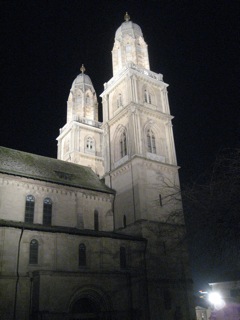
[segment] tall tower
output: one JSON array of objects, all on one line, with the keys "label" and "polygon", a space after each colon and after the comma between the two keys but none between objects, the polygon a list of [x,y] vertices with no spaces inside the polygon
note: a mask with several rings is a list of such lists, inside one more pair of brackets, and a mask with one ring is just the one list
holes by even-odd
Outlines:
[{"label": "tall tower", "polygon": [[67,124],[60,130],[60,134],[58,138],[58,159],[67,161],[91,167],[94,172],[101,176],[103,172],[102,143],[102,131],[100,128],[101,123],[98,120],[98,106],[96,93],[91,80],[89,76],[85,74],[85,68],[83,64],[80,70],[81,72],[73,82],[67,102]]},{"label": "tall tower", "polygon": [[117,190],[115,205],[116,214],[115,221],[115,228],[123,227],[142,219],[162,221],[169,210],[169,206],[163,205],[167,194],[166,186],[179,188],[178,171],[171,121],[173,117],[170,115],[167,91],[167,84],[163,82],[163,76],[150,71],[147,45],[144,40],[142,32],[139,26],[129,20],[129,16],[125,14],[125,20],[116,32],[114,45],[112,50],[113,78],[104,85],[104,91],[101,96],[103,100],[103,121],[104,137],[105,181],[111,187]]},{"label": "tall tower", "polygon": [[190,298],[191,286],[186,246],[183,242],[185,230],[180,193],[180,189],[172,127],[172,117],[169,108],[167,89],[168,85],[163,80],[163,76],[150,70],[147,44],[144,40],[141,28],[130,20],[129,14],[125,14],[125,20],[116,32],[112,54],[113,76],[104,86],[104,91],[101,96],[103,101],[103,124],[105,173],[104,175],[106,184],[117,191],[114,206],[115,228],[124,233],[140,235],[148,239],[146,256],[150,313],[150,319],[160,319],[159,309],[163,319],[191,319],[188,302]]}]

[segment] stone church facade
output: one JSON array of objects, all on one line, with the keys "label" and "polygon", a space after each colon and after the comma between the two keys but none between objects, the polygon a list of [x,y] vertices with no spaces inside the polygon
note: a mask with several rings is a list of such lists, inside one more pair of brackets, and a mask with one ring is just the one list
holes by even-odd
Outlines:
[{"label": "stone church facade", "polygon": [[194,316],[190,273],[185,239],[185,228],[180,195],[180,189],[171,120],[167,94],[167,86],[161,75],[150,70],[147,46],[140,27],[126,14],[125,20],[116,32],[112,54],[113,76],[105,85],[102,95],[103,123],[98,122],[98,102],[91,79],[85,72],[84,65],[72,85],[67,104],[67,120],[58,137],[58,160],[0,147],[0,319],[67,319],[86,319],[116,320],[120,319],[165,320],[192,320]]}]

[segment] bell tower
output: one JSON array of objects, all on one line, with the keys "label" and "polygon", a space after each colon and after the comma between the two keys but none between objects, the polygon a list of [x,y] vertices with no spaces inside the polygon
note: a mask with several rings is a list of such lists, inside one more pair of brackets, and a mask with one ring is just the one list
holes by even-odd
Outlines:
[{"label": "bell tower", "polygon": [[58,159],[67,161],[91,167],[100,177],[103,173],[102,142],[102,131],[100,128],[101,124],[98,120],[98,104],[95,90],[90,77],[86,74],[84,64],[80,69],[81,73],[77,76],[72,85],[67,102],[67,124],[60,130],[60,134],[58,138]]},{"label": "bell tower", "polygon": [[108,185],[117,191],[115,206],[115,227],[120,228],[140,220],[163,221],[172,206],[177,207],[177,203],[169,205],[164,204],[171,188],[179,188],[178,172],[171,120],[173,118],[170,114],[167,91],[168,86],[163,80],[163,75],[150,71],[147,45],[145,41],[140,27],[131,21],[129,15],[125,14],[125,21],[116,31],[114,44],[112,52],[113,78],[104,85],[104,91],[101,96],[103,100],[103,114],[105,173],[105,180]]},{"label": "bell tower", "polygon": [[124,17],[125,21],[118,29],[116,32],[114,46],[112,52],[112,56],[113,74],[114,76],[125,67],[128,62],[131,62],[145,69],[149,70],[149,62],[147,44],[145,43],[141,29],[138,25],[131,22],[130,17],[127,12]]},{"label": "bell tower", "polygon": [[145,41],[140,27],[131,21],[129,15],[125,14],[125,20],[116,32],[112,54],[113,76],[104,86],[104,91],[101,96],[103,101],[103,132],[104,142],[103,146],[105,166],[104,171],[105,183],[116,191],[114,206],[114,217],[115,229],[122,233],[141,236],[147,239],[148,243],[146,250],[146,269],[148,280],[148,287],[150,319],[160,319],[159,310],[161,310],[161,318],[168,320],[173,319],[191,319],[189,305],[191,305],[191,278],[189,269],[187,249],[184,242],[185,234],[185,227],[182,209],[178,171],[172,127],[172,117],[170,113],[167,89],[168,85],[163,81],[163,76],[150,70],[147,45]]}]

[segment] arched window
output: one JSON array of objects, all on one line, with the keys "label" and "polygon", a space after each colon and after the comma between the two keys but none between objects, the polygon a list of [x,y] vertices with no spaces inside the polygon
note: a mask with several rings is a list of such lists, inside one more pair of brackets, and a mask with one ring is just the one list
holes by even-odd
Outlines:
[{"label": "arched window", "polygon": [[90,104],[90,97],[88,93],[86,96],[86,104]]},{"label": "arched window", "polygon": [[82,101],[82,96],[81,92],[77,92],[76,98],[74,99],[76,99],[76,103],[80,104]]},{"label": "arched window", "polygon": [[35,200],[34,196],[30,195],[27,195],[26,199],[25,210],[25,222],[29,223],[33,223],[34,219],[34,210]]},{"label": "arched window", "polygon": [[51,225],[52,219],[52,202],[50,198],[46,198],[44,199],[43,208],[43,225]]},{"label": "arched window", "polygon": [[131,46],[129,43],[127,43],[126,48],[126,52],[131,52],[132,47]]},{"label": "arched window", "polygon": [[148,130],[147,133],[147,148],[148,152],[155,154],[156,154],[156,145],[155,136],[152,130]]},{"label": "arched window", "polygon": [[127,43],[126,48],[126,61],[132,61],[133,59],[133,54],[132,50],[133,52],[131,44]]},{"label": "arched window", "polygon": [[126,154],[127,156],[127,143],[126,134],[124,131],[121,135],[120,140],[120,153],[122,159]]},{"label": "arched window", "polygon": [[121,269],[125,269],[126,267],[126,248],[122,246],[120,248],[120,267]]},{"label": "arched window", "polygon": [[151,104],[151,97],[150,93],[146,90],[144,92],[144,102]]},{"label": "arched window", "polygon": [[85,244],[81,243],[79,246],[79,266],[86,266],[86,248]]},{"label": "arched window", "polygon": [[94,230],[97,231],[99,230],[99,214],[97,210],[95,210],[94,213]]},{"label": "arched window", "polygon": [[31,240],[30,244],[29,257],[29,264],[38,264],[38,249],[39,245],[37,240],[36,239],[32,239],[34,240]]},{"label": "arched window", "polygon": [[94,139],[92,137],[88,137],[86,140],[86,149],[89,153],[90,152],[94,151],[95,147],[94,149]]},{"label": "arched window", "polygon": [[126,215],[124,215],[123,218],[123,227],[125,228],[127,224],[126,221]]},{"label": "arched window", "polygon": [[119,108],[123,106],[122,98],[122,94],[120,93],[119,92],[117,99],[117,108]]}]

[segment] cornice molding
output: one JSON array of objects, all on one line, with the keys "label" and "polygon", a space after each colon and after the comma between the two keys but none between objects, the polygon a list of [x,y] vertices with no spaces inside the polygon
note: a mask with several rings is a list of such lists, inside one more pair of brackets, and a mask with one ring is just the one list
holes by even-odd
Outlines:
[{"label": "cornice molding", "polygon": [[3,174],[0,174],[4,176],[0,180],[3,186],[10,185],[8,186],[13,186],[34,192],[41,192],[47,194],[52,194],[67,195],[72,197],[77,198],[81,197],[82,198],[95,200],[107,202],[111,202],[114,195],[109,194],[105,194],[103,197],[103,194],[93,190],[77,189],[67,186],[59,186],[49,182],[44,182],[27,178],[17,177],[14,178]]},{"label": "cornice molding", "polygon": [[146,158],[140,155],[134,155],[133,157],[129,159],[118,167],[114,169],[107,173],[112,177],[114,177],[127,171],[131,169],[131,165],[143,165],[147,168],[154,168],[154,170],[158,170],[162,172],[174,173],[177,172],[180,167],[176,165],[167,163],[163,163],[158,161]]},{"label": "cornice molding", "polygon": [[131,63],[128,63],[130,64],[123,69],[118,73],[118,74],[111,78],[108,82],[104,84],[104,90],[102,94],[99,96],[103,97],[105,95],[110,94],[114,89],[115,91],[116,85],[117,85],[124,80],[124,78],[133,76],[134,75],[139,79],[141,79],[157,87],[166,88],[170,86],[164,82],[163,82],[161,74],[154,73],[153,71],[141,68]]},{"label": "cornice molding", "polygon": [[99,128],[86,124],[76,121],[72,121],[66,124],[65,125],[64,127],[60,129],[60,133],[56,140],[58,140],[62,139],[68,133],[73,129],[74,131],[74,126],[76,126],[80,128],[86,129],[93,132],[97,132],[101,134],[103,133],[103,130],[100,128]]}]

